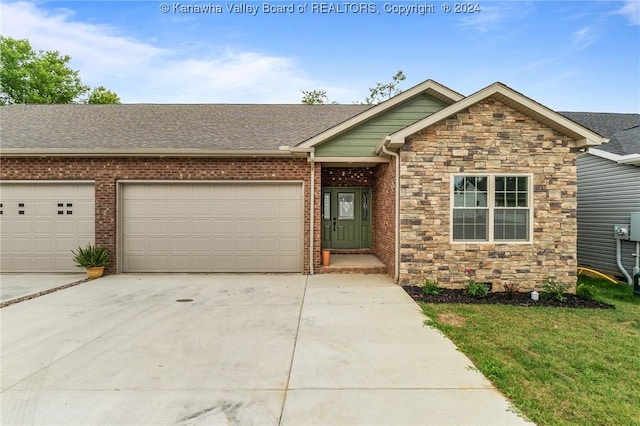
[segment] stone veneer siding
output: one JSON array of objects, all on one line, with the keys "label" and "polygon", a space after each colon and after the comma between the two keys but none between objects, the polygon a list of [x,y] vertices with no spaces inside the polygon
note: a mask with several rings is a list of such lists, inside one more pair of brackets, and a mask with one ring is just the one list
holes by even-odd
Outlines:
[{"label": "stone veneer siding", "polygon": [[[111,265],[107,268],[107,273],[114,273],[116,269],[116,189],[118,180],[272,180],[291,180],[304,181],[304,258],[303,272],[309,273],[308,247],[309,243],[309,188],[310,170],[306,159],[284,159],[274,158],[250,159],[165,158],[14,158],[2,157],[0,161],[0,179],[7,181],[12,180],[95,180],[95,242],[108,248],[111,252]],[[320,178],[319,167],[316,167],[316,187],[319,188]],[[315,207],[319,212],[319,196]]]},{"label": "stone veneer siding", "polygon": [[[465,287],[465,269],[473,269],[477,282],[492,282],[494,290],[503,290],[505,284],[517,284],[522,292],[539,288],[546,277],[553,276],[559,281],[575,286],[577,261],[576,256],[577,228],[576,224],[577,186],[575,141],[512,109],[492,98],[488,98],[410,137],[401,152],[401,284],[422,285],[424,278],[437,279],[441,286],[451,288]],[[533,173],[533,238],[530,244],[481,243],[465,244],[450,243],[450,184],[453,173],[481,174],[486,173]]]}]

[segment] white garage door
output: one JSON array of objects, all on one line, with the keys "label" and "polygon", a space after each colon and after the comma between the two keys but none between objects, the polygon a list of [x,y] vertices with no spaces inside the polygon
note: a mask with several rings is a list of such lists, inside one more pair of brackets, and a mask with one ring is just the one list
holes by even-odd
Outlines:
[{"label": "white garage door", "polygon": [[59,182],[19,183],[11,183],[3,182],[0,186],[0,271],[5,272],[77,272],[81,271],[73,263],[71,251],[79,246],[94,242],[95,216],[94,187],[93,183],[63,183]]},{"label": "white garage door", "polygon": [[302,183],[190,183],[125,183],[122,187],[122,219],[123,272],[302,272],[303,214]]}]

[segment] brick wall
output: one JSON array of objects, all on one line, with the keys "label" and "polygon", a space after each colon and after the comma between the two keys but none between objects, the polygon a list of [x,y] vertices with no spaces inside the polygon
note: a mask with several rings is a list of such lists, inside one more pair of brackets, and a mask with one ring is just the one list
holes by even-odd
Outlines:
[{"label": "brick wall", "polygon": [[337,187],[369,187],[374,185],[374,171],[370,168],[328,168],[326,167],[322,169],[322,186]]},{"label": "brick wall", "polygon": [[313,260],[313,264],[314,272],[321,266],[321,233],[322,229],[321,220],[321,192],[322,168],[320,163],[315,163],[315,182],[314,186],[315,190],[314,209],[314,237]]},{"label": "brick wall", "polygon": [[[95,231],[96,243],[107,247],[111,252],[112,262],[107,272],[113,273],[116,269],[116,185],[118,180],[126,179],[135,180],[291,180],[304,181],[305,190],[304,221],[304,272],[308,274],[309,210],[309,166],[306,159],[280,159],[276,158],[254,159],[157,158],[10,158],[2,157],[0,161],[0,180],[95,180],[96,218]],[[315,209],[319,211],[319,190],[318,188]],[[316,174],[316,187],[319,188],[320,174]]]},{"label": "brick wall", "polygon": [[395,262],[396,258],[395,253],[395,161],[377,165],[373,172],[375,176],[372,196],[373,200],[373,250],[376,255],[387,267],[387,273],[392,277],[395,273]]},{"label": "brick wall", "polygon": [[[545,277],[554,276],[561,281],[575,286],[576,270],[576,194],[577,188],[575,144],[572,140],[506,106],[493,98],[489,98],[411,137],[401,151],[401,283],[420,285],[425,278],[436,279],[444,287],[459,288],[465,285],[465,268],[474,270],[476,281],[493,283],[494,289],[501,290],[506,283],[518,284],[521,291],[539,288]],[[533,242],[529,244],[450,244],[450,184],[453,173],[532,173],[534,189],[533,198]]]}]

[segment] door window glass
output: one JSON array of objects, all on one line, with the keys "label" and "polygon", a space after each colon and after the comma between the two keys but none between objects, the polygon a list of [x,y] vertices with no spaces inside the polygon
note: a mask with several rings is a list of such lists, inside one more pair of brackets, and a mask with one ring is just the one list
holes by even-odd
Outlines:
[{"label": "door window glass", "polygon": [[338,193],[338,218],[342,220],[349,219],[355,219],[354,213],[355,197],[355,193]]},{"label": "door window glass", "polygon": [[323,219],[328,220],[330,220],[331,214],[331,192],[327,192],[323,194]]}]

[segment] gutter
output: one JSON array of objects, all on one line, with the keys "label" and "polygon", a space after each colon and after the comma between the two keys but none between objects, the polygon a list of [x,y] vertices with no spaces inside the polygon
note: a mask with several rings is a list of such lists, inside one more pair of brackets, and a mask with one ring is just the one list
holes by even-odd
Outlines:
[{"label": "gutter", "polygon": [[314,275],[314,268],[313,264],[314,256],[314,216],[315,194],[315,148],[299,148],[287,146],[282,146],[278,149],[293,154],[307,154],[310,165],[310,197],[309,228],[309,269],[310,275]]},{"label": "gutter", "polygon": [[6,148],[0,149],[0,156],[5,157],[244,157],[248,158],[259,157],[291,157],[293,152],[288,152],[280,150],[232,150],[210,149],[150,149],[144,148],[122,149],[70,149],[66,148],[62,149]]},{"label": "gutter", "polygon": [[382,152],[390,156],[394,157],[395,161],[395,236],[395,260],[394,283],[399,284],[400,252],[400,220],[399,222],[400,214],[400,157],[398,153],[388,150],[387,146],[392,140],[387,136],[378,147],[379,147]]}]

